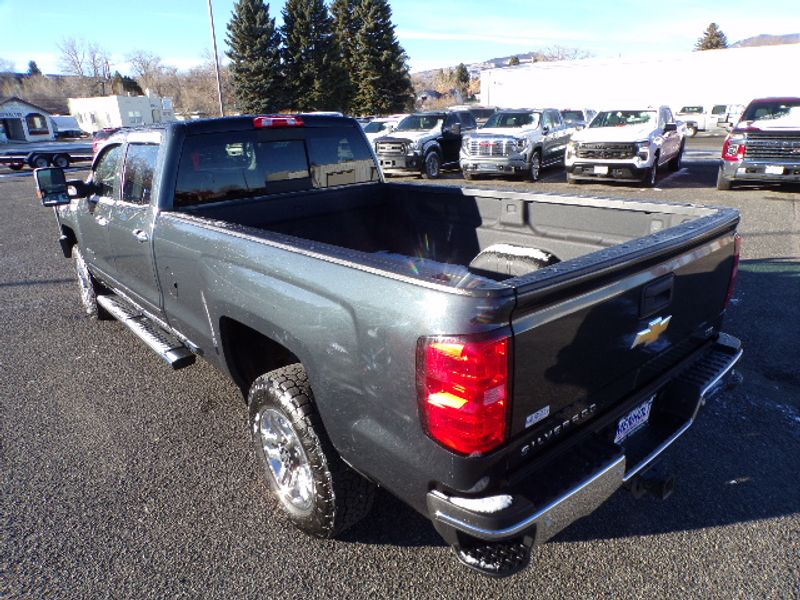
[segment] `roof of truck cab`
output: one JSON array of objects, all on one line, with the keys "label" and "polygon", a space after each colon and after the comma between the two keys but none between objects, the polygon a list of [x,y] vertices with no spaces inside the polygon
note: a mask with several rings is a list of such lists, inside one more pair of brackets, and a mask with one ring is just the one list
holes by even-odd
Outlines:
[{"label": "roof of truck cab", "polygon": [[358,126],[358,122],[354,118],[337,116],[301,113],[291,114],[272,114],[244,115],[225,117],[208,118],[184,121],[169,122],[168,127],[177,130],[181,129],[189,133],[210,133],[234,130],[245,130],[255,128],[254,119],[261,117],[290,118],[294,117],[302,120],[303,126],[314,126],[319,127],[343,125]]}]

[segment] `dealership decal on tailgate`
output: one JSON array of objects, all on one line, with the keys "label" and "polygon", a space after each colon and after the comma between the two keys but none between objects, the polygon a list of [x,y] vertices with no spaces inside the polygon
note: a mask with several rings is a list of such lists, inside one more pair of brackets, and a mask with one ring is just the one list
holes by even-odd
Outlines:
[{"label": "dealership decal on tailgate", "polygon": [[646,401],[621,418],[618,423],[614,442],[618,444],[645,425],[649,418],[655,394]]}]

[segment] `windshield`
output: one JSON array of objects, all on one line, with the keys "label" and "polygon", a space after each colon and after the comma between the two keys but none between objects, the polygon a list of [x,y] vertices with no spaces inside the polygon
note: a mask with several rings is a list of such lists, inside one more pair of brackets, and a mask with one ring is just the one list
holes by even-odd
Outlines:
[{"label": "windshield", "polygon": [[698,114],[703,112],[702,107],[700,106],[685,106],[680,109],[679,113],[686,114]]},{"label": "windshield", "polygon": [[797,114],[800,113],[800,98],[755,103],[748,106],[742,118],[742,121],[756,121],[784,119],[788,117],[793,121],[797,120]]},{"label": "windshield", "polygon": [[378,122],[372,121],[364,126],[363,129],[365,133],[377,133],[382,131],[388,128],[389,124],[388,122]]},{"label": "windshield", "polygon": [[531,127],[538,127],[540,119],[540,113],[518,112],[513,113],[495,113],[488,119],[483,128],[508,128]]},{"label": "windshield", "polygon": [[561,113],[563,120],[567,123],[585,122],[585,119],[582,111],[576,110],[562,110]]},{"label": "windshield", "polygon": [[401,121],[395,131],[416,131],[420,130],[427,131],[433,129],[437,129],[441,127],[444,119],[441,115],[410,115]]},{"label": "windshield", "polygon": [[589,126],[589,128],[635,126],[642,125],[656,120],[657,114],[655,110],[649,110],[645,111],[606,111],[598,113]]}]

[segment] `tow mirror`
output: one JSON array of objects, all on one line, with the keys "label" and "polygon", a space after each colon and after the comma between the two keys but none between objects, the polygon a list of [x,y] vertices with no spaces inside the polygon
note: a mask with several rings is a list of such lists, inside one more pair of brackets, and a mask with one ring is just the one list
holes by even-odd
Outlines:
[{"label": "tow mirror", "polygon": [[58,167],[46,167],[34,169],[34,177],[37,189],[37,195],[40,199],[43,206],[48,207],[69,204],[70,200],[66,179],[63,169]]},{"label": "tow mirror", "polygon": [[664,133],[673,132],[677,131],[677,124],[673,122],[674,123],[666,123],[664,126]]}]

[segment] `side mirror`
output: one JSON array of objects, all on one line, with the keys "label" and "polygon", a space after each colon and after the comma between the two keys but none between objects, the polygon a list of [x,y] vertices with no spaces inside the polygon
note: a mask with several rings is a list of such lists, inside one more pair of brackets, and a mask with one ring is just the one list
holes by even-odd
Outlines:
[{"label": "side mirror", "polygon": [[446,133],[449,133],[453,135],[460,135],[461,133],[461,124],[459,123],[455,123],[446,128]]},{"label": "side mirror", "polygon": [[47,167],[34,169],[34,177],[37,189],[37,195],[40,199],[43,206],[48,207],[62,205],[70,203],[70,198],[68,193],[67,184],[63,169],[58,167]]},{"label": "side mirror", "polygon": [[674,123],[666,123],[664,126],[664,130],[663,128],[664,133],[673,132],[677,131],[677,124],[673,122]]},{"label": "side mirror", "polygon": [[548,134],[550,131],[550,127],[548,126],[544,126],[543,124],[542,129],[542,133],[544,134]]}]

